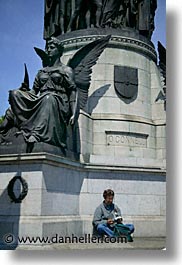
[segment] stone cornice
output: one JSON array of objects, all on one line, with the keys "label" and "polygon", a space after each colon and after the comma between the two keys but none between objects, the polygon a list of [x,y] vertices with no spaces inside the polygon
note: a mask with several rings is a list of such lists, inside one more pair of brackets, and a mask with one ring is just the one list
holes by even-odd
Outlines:
[{"label": "stone cornice", "polygon": [[118,30],[106,30],[101,29],[103,30],[94,30],[81,30],[76,32],[71,32],[67,34],[62,35],[58,37],[61,41],[65,48],[65,52],[73,50],[76,50],[89,43],[93,41],[101,38],[107,35],[111,35],[111,38],[108,47],[113,48],[126,49],[124,50],[134,51],[144,55],[145,56],[149,57],[151,59],[155,62],[157,62],[157,54],[154,47],[153,43],[142,36],[141,36],[134,31]]},{"label": "stone cornice", "polygon": [[16,165],[20,166],[21,165],[44,164],[72,169],[82,171],[92,171],[109,172],[107,171],[113,172],[111,171],[118,172],[128,172],[126,173],[132,172],[161,174],[165,177],[166,173],[166,169],[165,168],[153,167],[137,167],[117,166],[96,164],[79,162],[74,161],[70,159],[55,155],[46,153],[33,153],[31,154],[24,154],[18,155],[14,154],[10,155],[0,155],[0,166],[5,165],[11,166],[12,165]]}]

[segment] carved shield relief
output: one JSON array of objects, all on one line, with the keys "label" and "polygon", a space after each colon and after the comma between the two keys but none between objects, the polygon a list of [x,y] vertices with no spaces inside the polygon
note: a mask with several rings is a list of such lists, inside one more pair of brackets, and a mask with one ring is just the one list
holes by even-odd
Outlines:
[{"label": "carved shield relief", "polygon": [[122,99],[128,101],[132,101],[136,99],[138,92],[138,69],[124,66],[115,66],[114,69],[114,84],[115,90],[118,96]]}]

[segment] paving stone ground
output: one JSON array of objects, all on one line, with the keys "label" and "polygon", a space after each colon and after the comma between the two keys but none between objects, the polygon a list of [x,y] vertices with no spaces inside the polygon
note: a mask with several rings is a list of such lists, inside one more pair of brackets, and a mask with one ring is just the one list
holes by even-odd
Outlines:
[{"label": "paving stone ground", "polygon": [[135,237],[134,242],[129,243],[89,243],[85,244],[79,243],[68,244],[70,243],[53,244],[41,245],[43,246],[37,245],[21,245],[16,248],[18,250],[70,250],[95,250],[93,249],[97,250],[101,249],[105,250],[112,249],[130,249],[128,250],[144,249],[161,250],[165,248],[166,246],[166,239],[164,238],[136,238]]}]

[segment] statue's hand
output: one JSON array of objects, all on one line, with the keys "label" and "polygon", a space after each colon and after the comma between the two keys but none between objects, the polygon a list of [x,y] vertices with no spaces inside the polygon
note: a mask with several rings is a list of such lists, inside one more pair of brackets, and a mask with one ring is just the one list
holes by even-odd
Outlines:
[{"label": "statue's hand", "polygon": [[76,120],[75,121],[75,116],[73,114],[69,121],[69,125],[73,126],[74,125]]}]

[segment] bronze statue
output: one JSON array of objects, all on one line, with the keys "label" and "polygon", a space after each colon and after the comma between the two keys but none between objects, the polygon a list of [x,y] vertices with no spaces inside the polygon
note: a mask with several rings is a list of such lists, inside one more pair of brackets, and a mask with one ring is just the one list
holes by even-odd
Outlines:
[{"label": "bronze statue", "polygon": [[[101,5],[101,0],[75,0],[75,9],[71,18],[69,28],[72,31],[80,29],[85,29],[89,27],[97,27],[98,29],[99,25],[100,15],[101,9],[102,3]],[[88,20],[87,17],[88,12],[90,13],[89,16]]]},{"label": "bronze statue", "polygon": [[162,89],[159,93],[155,101],[156,102],[158,102],[160,100],[164,101],[164,110],[166,110],[166,49],[159,41],[158,44],[158,48],[159,60],[159,64],[158,68],[159,67],[161,83],[162,85]]},{"label": "bronze statue", "polygon": [[25,141],[29,144],[33,144],[37,142],[42,142],[57,146],[65,150],[66,148],[67,132],[67,128],[69,124],[73,127],[79,115],[79,109],[84,107],[87,101],[88,95],[88,91],[90,84],[92,69],[93,66],[109,42],[110,36],[108,36],[91,43],[80,49],[69,62],[66,66],[59,60],[63,53],[63,47],[60,41],[53,37],[47,41],[46,50],[45,52],[36,48],[36,51],[41,58],[44,66],[38,73],[34,82],[33,89],[29,91],[28,81],[25,81],[19,89],[10,91],[9,96],[9,100],[11,108],[7,111],[5,119],[0,129],[1,133],[5,133],[14,126],[18,128],[16,135],[22,134]]},{"label": "bronze statue", "polygon": [[138,30],[140,34],[150,39],[155,28],[154,23],[155,12],[157,7],[157,0],[73,0],[45,0],[44,34],[44,39],[48,39],[53,36],[57,36],[65,33],[68,31],[72,31],[82,29],[86,29],[91,27],[100,28],[98,27],[107,28],[118,28],[129,27]]},{"label": "bronze statue", "polygon": [[101,12],[100,23],[101,27],[109,27],[113,28],[114,27],[118,27],[117,23],[118,15],[119,17],[119,12],[124,9],[124,0],[102,0],[102,7]]},{"label": "bronze statue", "polygon": [[[100,14],[101,10],[101,0],[74,0],[74,5],[72,0],[45,0],[45,4],[44,27],[44,39],[46,40],[52,37],[52,36],[56,37],[67,32],[67,31],[71,31],[81,29],[85,29],[89,27],[99,27]],[[89,11],[89,16],[87,15]],[[73,7],[75,7],[74,9],[73,11]]]},{"label": "bronze statue", "polygon": [[58,40],[53,37],[47,42],[46,53],[49,59],[49,64],[38,72],[34,82],[33,89],[29,92],[23,92],[20,90],[16,90],[10,91],[9,98],[10,104],[13,111],[18,118],[20,126],[20,133],[23,133],[26,142],[32,143],[42,141],[47,143],[65,148],[66,138],[66,128],[69,122],[74,125],[75,113],[75,109],[77,88],[73,78],[73,73],[72,69],[64,65],[60,61],[60,55],[62,57],[63,49]]},{"label": "bronze statue", "polygon": [[151,39],[152,34],[155,28],[154,23],[155,12],[157,7],[157,0],[129,0],[129,2],[127,14],[127,26],[138,30],[140,34],[148,38],[149,39]]},{"label": "bronze statue", "polygon": [[138,30],[140,34],[150,39],[154,30],[154,21],[155,13],[157,6],[157,0],[102,0],[102,4],[100,22],[100,26],[105,28],[109,27],[110,28],[114,28],[129,27]]},{"label": "bronze statue", "polygon": [[72,0],[45,0],[45,6],[44,11],[45,9],[44,20],[44,38],[45,40],[50,38],[53,36],[55,37],[59,35],[64,34],[67,30],[67,29],[71,15],[71,4]]},{"label": "bronze statue", "polygon": [[[6,136],[11,129],[15,127],[18,127],[17,119],[12,110],[10,106],[6,111],[5,114],[3,121],[0,125],[0,132],[1,136]],[[30,91],[29,86],[29,78],[27,68],[25,63],[25,71],[24,80],[21,85],[17,90],[20,90],[24,92],[29,91]],[[1,139],[0,141],[1,143]]]},{"label": "bronze statue", "polygon": [[118,28],[127,27],[136,28],[137,26],[138,5],[138,0],[102,0],[102,5],[100,23],[101,27],[108,28],[106,27],[113,28]]},{"label": "bronze statue", "polygon": [[138,0],[138,23],[137,28],[141,34],[145,36],[150,39],[155,28],[154,22],[155,12],[157,8],[157,0]]}]

